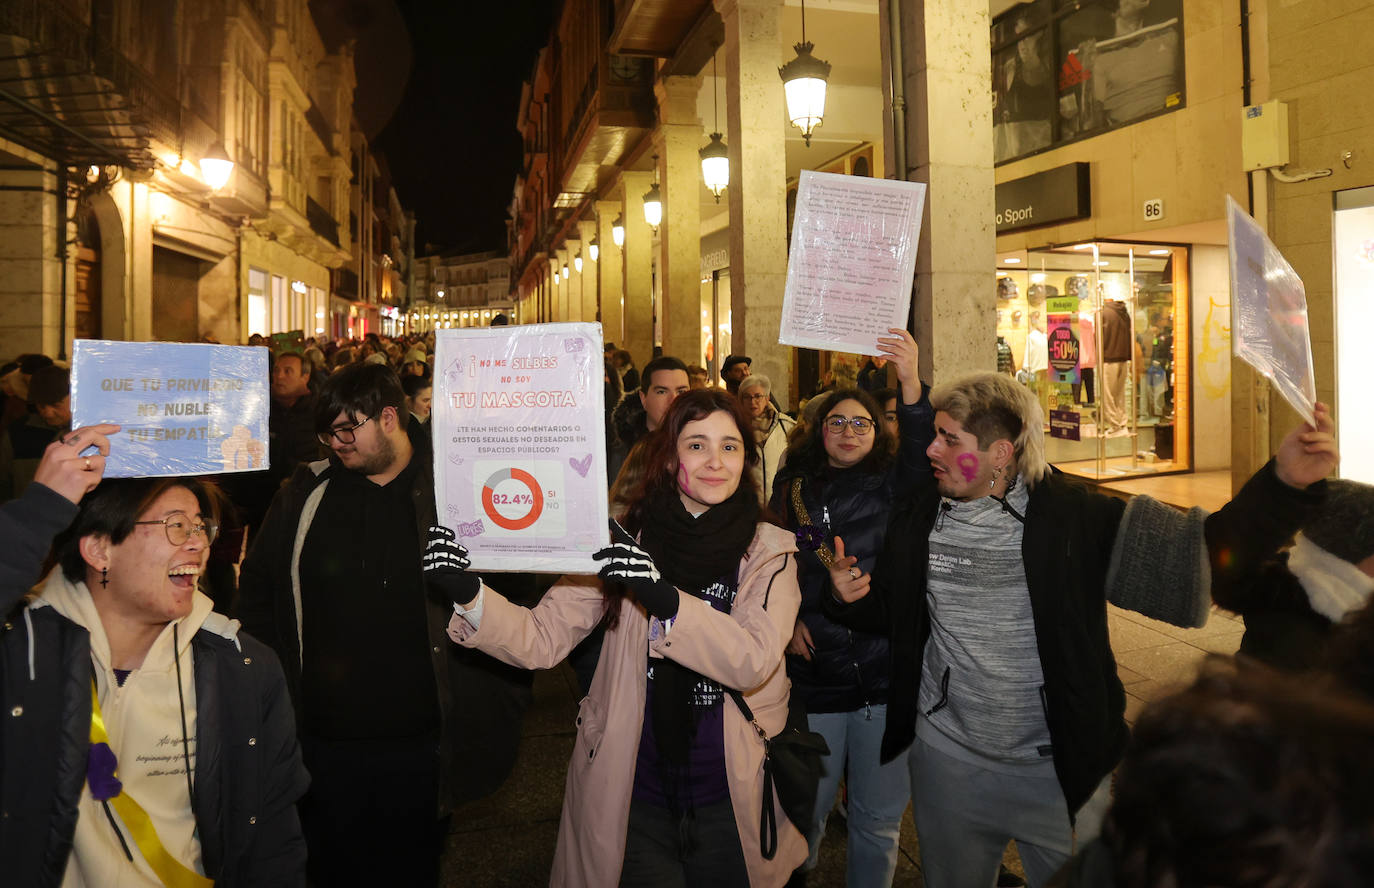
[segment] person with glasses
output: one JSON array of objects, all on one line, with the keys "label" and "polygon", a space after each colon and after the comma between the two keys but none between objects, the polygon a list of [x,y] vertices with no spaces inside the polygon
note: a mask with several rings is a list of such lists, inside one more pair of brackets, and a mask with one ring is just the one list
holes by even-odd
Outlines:
[{"label": "person with glasses", "polygon": [[295,804],[309,782],[296,738],[295,721],[280,663],[271,651],[218,612],[199,588],[222,499],[213,483],[183,477],[100,479],[116,425],[79,428],[48,447],[29,491],[0,511],[8,551],[0,578],[0,600],[8,607],[23,594],[50,539],[55,566],[26,605],[11,612],[0,640],[0,704],[7,716],[0,724],[0,850],[7,885],[104,884],[207,886],[305,885],[305,847]]},{"label": "person with glasses", "polygon": [[[406,432],[411,419],[400,380],[389,366],[355,363],[328,377],[317,398],[313,427],[330,458],[301,467],[275,497],[262,529],[243,563],[237,617],[280,655],[300,720],[301,742],[313,784],[300,806],[312,883],[331,886],[390,884],[412,886],[435,885],[449,812],[458,804],[493,791],[510,771],[520,735],[520,720],[531,694],[528,674],[448,643],[444,631],[452,609],[426,593],[419,566],[428,528],[437,522],[432,457],[424,438],[415,444]],[[482,760],[478,771],[463,765]]]},{"label": "person with glasses", "polygon": [[[1059,473],[1045,461],[1043,412],[1033,393],[1003,374],[983,371],[947,382],[931,392],[936,434],[927,451],[932,471],[915,493],[894,506],[882,551],[870,576],[837,541],[826,614],[849,628],[890,633],[893,667],[881,760],[909,768],[924,884],[933,888],[985,888],[994,882],[1007,844],[1014,839],[1030,886],[1045,886],[1076,848],[1096,837],[1110,799],[1112,777],[1127,741],[1124,692],[1111,646],[1106,603],[1187,628],[1204,626],[1211,608],[1211,580],[1282,546],[1326,496],[1324,479],[1338,465],[1333,419],[1324,404],[1315,405],[1315,424],[1297,426],[1229,504],[1210,516],[1198,508],[1185,512],[1142,495],[1125,502]],[[1231,546],[1223,532],[1250,516],[1244,547]]]},{"label": "person with glasses", "polygon": [[[878,747],[885,725],[889,683],[889,643],[881,632],[852,632],[824,615],[822,603],[831,593],[829,569],[835,558],[834,538],[841,535],[850,554],[858,556],[855,571],[870,572],[882,545],[891,505],[910,494],[923,472],[925,447],[932,438],[932,412],[917,370],[918,349],[909,332],[892,328],[890,337],[879,338],[879,347],[896,369],[901,385],[896,425],[885,420],[882,405],[867,391],[855,388],[824,393],[806,412],[811,419],[794,432],[774,484],[771,507],[797,535],[802,606],[787,651],[787,669],[796,693],[807,707],[809,727],[825,736],[831,752],[824,760],[814,816],[808,833],[809,857],[802,872],[815,868],[827,818],[847,769],[847,883],[851,886],[889,886],[895,872],[901,818],[909,797],[907,774],[901,764],[879,765]],[[805,881],[800,872],[793,884]]]}]

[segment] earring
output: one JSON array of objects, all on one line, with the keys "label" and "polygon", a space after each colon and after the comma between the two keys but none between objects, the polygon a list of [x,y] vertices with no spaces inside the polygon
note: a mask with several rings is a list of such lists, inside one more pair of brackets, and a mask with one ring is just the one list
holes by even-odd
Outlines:
[{"label": "earring", "polygon": [[1003,466],[996,466],[989,480],[989,490],[993,489],[1000,478],[1004,470]]},{"label": "earring", "polygon": [[108,586],[108,569],[102,566],[101,571],[101,576],[100,583],[102,587]]}]

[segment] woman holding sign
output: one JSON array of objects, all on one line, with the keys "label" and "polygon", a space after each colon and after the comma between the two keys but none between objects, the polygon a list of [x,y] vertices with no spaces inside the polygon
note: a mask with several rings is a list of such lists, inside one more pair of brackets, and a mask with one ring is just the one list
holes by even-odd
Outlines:
[{"label": "woman holding sign", "polygon": [[749,470],[758,461],[750,424],[737,400],[721,390],[701,390],[678,396],[646,443],[648,472],[637,487],[624,523],[634,538],[616,526],[614,545],[595,554],[604,564],[598,577],[564,577],[532,611],[513,605],[466,570],[466,552],[445,528],[434,528],[424,561],[427,583],[456,602],[448,633],[456,642],[525,668],[551,668],[599,623],[608,627],[594,681],[581,706],[551,882],[560,886],[781,886],[806,855],[805,840],[776,807],[776,846],[766,858],[759,827],[763,801],[763,742],[729,695],[741,691],[760,728],[771,737],[784,728],[790,688],[781,662],[799,604],[792,534],[764,521]]},{"label": "woman holding sign", "polygon": [[893,363],[901,384],[895,427],[884,418],[884,405],[860,389],[844,389],[822,395],[812,419],[794,434],[774,484],[771,507],[796,531],[802,605],[787,652],[787,670],[800,701],[805,704],[810,729],[825,736],[831,753],[824,758],[815,812],[807,835],[810,848],[806,869],[815,868],[827,818],[843,774],[847,773],[848,807],[847,885],[852,886],[890,886],[895,871],[901,818],[911,794],[904,760],[880,766],[879,749],[886,721],[890,651],[885,635],[851,630],[831,620],[821,611],[824,598],[832,593],[828,568],[846,549],[832,550],[837,535],[857,561],[852,571],[870,573],[881,549],[891,505],[911,493],[928,466],[924,453],[933,436],[933,412],[917,370],[918,348],[908,331],[892,328],[891,337],[878,339],[880,349]]}]

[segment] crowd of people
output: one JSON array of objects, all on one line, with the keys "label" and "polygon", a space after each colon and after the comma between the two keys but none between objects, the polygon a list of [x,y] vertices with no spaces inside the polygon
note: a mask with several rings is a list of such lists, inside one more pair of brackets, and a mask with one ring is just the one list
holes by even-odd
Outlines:
[{"label": "crowd of people", "polygon": [[[6,613],[0,654],[0,867],[13,885],[434,885],[454,809],[496,790],[513,767],[534,671],[570,662],[583,689],[550,883],[557,886],[806,885],[843,786],[848,886],[892,884],[903,812],[912,809],[926,886],[972,888],[1021,883],[1000,865],[1014,839],[1029,884],[1139,888],[1356,884],[1374,858],[1374,809],[1362,742],[1374,736],[1374,488],[1329,478],[1338,465],[1331,412],[1323,405],[1216,514],[1106,496],[1046,464],[1040,403],[1005,375],[979,372],[932,387],[920,379],[916,338],[893,328],[852,387],[833,386],[792,411],[746,355],[725,356],[716,382],[699,366],[662,354],[638,368],[629,352],[607,344],[604,382],[610,537],[595,575],[480,575],[435,506],[432,336],[247,344],[270,347],[269,469],[214,477],[102,478],[119,426],[72,427],[69,371],[41,354],[0,366],[4,416],[0,437],[0,605]],[[1108,602],[1182,627],[1203,625],[1214,603],[1246,617],[1240,656],[1207,664],[1196,681],[1148,707],[1130,735],[1106,618]],[[824,738],[814,804],[790,813],[774,790],[773,739],[793,726]]]}]

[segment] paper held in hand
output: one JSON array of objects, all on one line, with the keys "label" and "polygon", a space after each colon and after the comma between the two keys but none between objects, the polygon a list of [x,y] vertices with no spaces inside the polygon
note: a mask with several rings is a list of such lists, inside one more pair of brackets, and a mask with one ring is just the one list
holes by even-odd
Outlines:
[{"label": "paper held in hand", "polygon": [[1227,201],[1232,319],[1233,353],[1266,377],[1304,419],[1314,426],[1315,386],[1307,308],[1303,283],[1257,223],[1228,195]]},{"label": "paper held in hand", "polygon": [[907,327],[913,277],[927,185],[920,183],[803,171],[800,175],[778,342],[793,346],[878,356],[877,337],[890,335],[888,329]]},{"label": "paper held in hand", "polygon": [[108,478],[196,475],[265,470],[269,467],[269,389],[268,350],[263,348],[204,344],[76,340],[73,346],[71,397],[74,429],[103,422],[119,423],[121,430],[112,440],[104,474]]},{"label": "paper held in hand", "polygon": [[596,573],[599,566],[591,556],[609,542],[604,413],[604,357],[599,323],[560,323],[479,328],[455,328],[436,331],[436,369],[432,421],[436,505],[439,519],[470,550],[473,570]]}]

